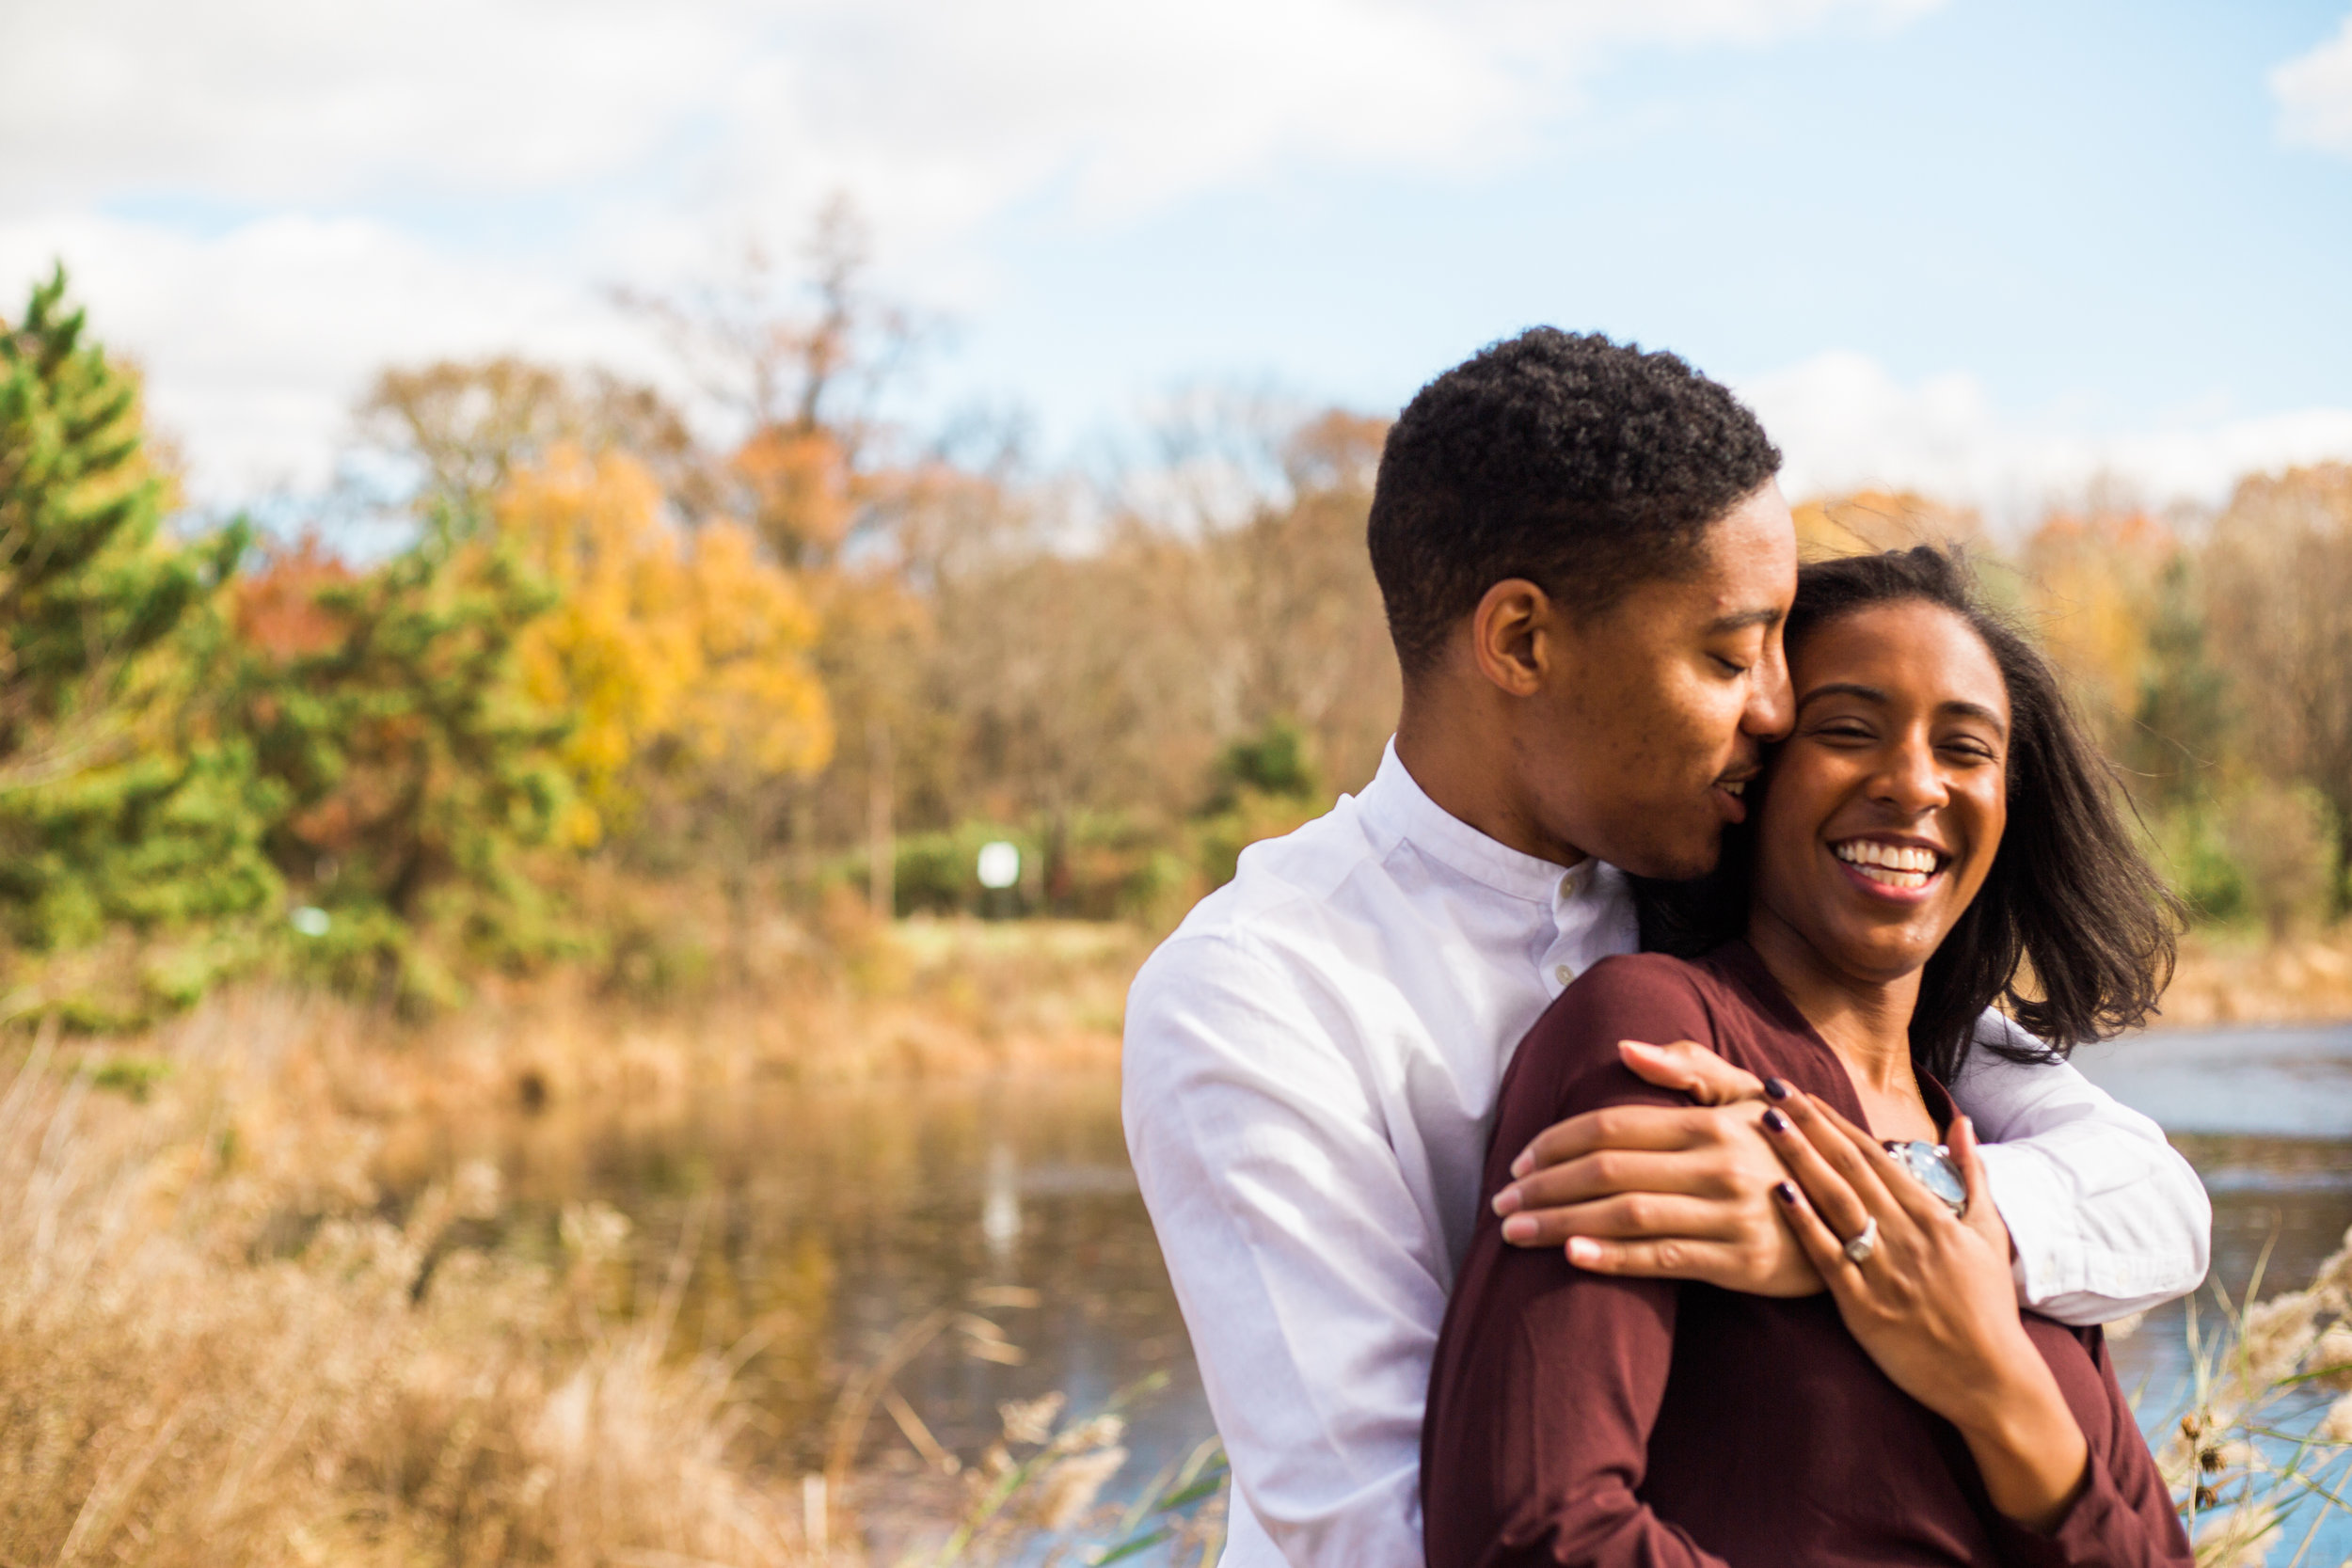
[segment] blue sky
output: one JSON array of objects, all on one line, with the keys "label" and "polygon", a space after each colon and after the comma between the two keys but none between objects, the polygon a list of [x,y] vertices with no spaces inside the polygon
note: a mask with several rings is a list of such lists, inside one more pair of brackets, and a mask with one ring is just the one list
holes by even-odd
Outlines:
[{"label": "blue sky", "polygon": [[1097,8],[1062,0],[958,8],[918,0],[697,0],[672,8],[497,0],[296,14],[281,0],[101,0],[1,27],[0,277],[64,254],[115,340],[150,364],[159,414],[183,436],[201,491],[215,500],[324,483],[358,385],[382,361],[506,349],[665,372],[659,350],[606,303],[608,284],[660,288],[699,274],[749,234],[787,244],[829,190],[847,189],[875,218],[888,284],[954,325],[918,389],[926,416],[971,401],[1026,409],[1049,460],[1136,428],[1156,398],[1184,384],[1254,386],[1383,411],[1479,344],[1539,320],[1672,347],[1750,394],[1790,452],[1794,488],[1907,482],[1994,507],[2031,505],[2108,473],[2150,495],[2213,499],[2240,469],[2352,451],[2352,20],[2343,1],[2242,8],[1958,0],[1255,1]]},{"label": "blue sky", "polygon": [[1294,166],[1184,199],[1136,222],[1088,229],[1042,202],[996,220],[982,237],[1009,286],[966,341],[972,365],[1083,404],[1133,398],[1156,376],[1260,369],[1335,398],[1391,405],[1463,349],[1538,320],[1670,345],[1722,374],[1758,375],[1834,346],[1868,354],[1903,379],[1964,368],[2019,410],[2077,405],[2094,420],[2141,422],[2184,412],[2265,412],[2352,396],[2352,159],[2280,146],[2265,72],[2331,33],[2341,8],[2041,5],[1973,0],[1899,26],[1836,24],[1765,46],[1645,47],[1594,80],[1588,104],[1566,109],[1530,154],[1469,178]]}]

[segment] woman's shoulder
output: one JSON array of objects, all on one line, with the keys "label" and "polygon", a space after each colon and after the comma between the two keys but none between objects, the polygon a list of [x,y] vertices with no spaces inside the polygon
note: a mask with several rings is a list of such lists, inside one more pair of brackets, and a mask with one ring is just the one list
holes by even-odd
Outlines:
[{"label": "woman's shoulder", "polygon": [[1653,1015],[1661,1008],[1699,1018],[1708,1014],[1721,992],[1722,985],[1706,959],[1691,960],[1661,953],[1639,953],[1603,958],[1571,984],[1554,1003],[1551,1012],[1588,1018],[1635,1007]]},{"label": "woman's shoulder", "polygon": [[1624,1068],[1617,1051],[1618,1041],[1629,1038],[1661,1042],[1687,1038],[1712,1045],[1717,1037],[1707,976],[1696,965],[1661,953],[1603,958],[1570,984],[1530,1030],[1512,1063],[1511,1075],[1527,1083],[1544,1100],[1681,1099],[1648,1087]]},{"label": "woman's shoulder", "polygon": [[1788,1005],[1751,971],[1761,967],[1743,944],[1735,942],[1699,958],[1684,958],[1659,953],[1613,956],[1596,963],[1563,992],[1531,1032],[1521,1052],[1534,1051],[1565,1075],[1621,1066],[1616,1048],[1622,1038],[1664,1043],[1686,1038],[1708,1047],[1726,1060],[1758,1073],[1783,1071],[1788,1052],[1774,1044],[1794,1026],[1779,1015]]}]

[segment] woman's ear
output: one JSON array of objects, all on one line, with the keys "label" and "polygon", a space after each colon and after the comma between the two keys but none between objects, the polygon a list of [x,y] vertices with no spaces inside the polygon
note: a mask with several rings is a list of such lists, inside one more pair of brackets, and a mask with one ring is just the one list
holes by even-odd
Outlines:
[{"label": "woman's ear", "polygon": [[1470,627],[1471,653],[1480,674],[1506,694],[1520,697],[1533,696],[1543,689],[1552,667],[1563,654],[1557,608],[1543,588],[1525,578],[1506,578],[1490,586],[1472,613]]}]

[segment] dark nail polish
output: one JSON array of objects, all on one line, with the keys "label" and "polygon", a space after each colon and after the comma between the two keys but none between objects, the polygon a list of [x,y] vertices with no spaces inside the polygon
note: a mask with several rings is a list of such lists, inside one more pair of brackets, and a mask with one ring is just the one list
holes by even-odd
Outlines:
[{"label": "dark nail polish", "polygon": [[1783,1203],[1792,1206],[1796,1203],[1798,1196],[1797,1190],[1790,1181],[1783,1180],[1775,1184],[1773,1190],[1775,1195]]},{"label": "dark nail polish", "polygon": [[1776,1077],[1765,1079],[1764,1088],[1768,1097],[1775,1101],[1787,1100],[1791,1092],[1790,1087],[1786,1082]]},{"label": "dark nail polish", "polygon": [[1789,1130],[1791,1123],[1776,1109],[1767,1109],[1762,1118],[1763,1124],[1768,1131],[1776,1133],[1785,1133]]}]

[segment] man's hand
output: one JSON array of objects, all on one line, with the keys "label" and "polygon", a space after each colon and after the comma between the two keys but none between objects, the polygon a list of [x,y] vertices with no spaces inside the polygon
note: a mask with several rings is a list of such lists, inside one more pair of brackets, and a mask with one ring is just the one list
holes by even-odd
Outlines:
[{"label": "man's hand", "polygon": [[1563,1245],[1571,1263],[1593,1272],[1625,1276],[1687,1279],[1761,1296],[1803,1296],[1823,1289],[1820,1275],[1785,1225],[1772,1192],[1787,1174],[1760,1128],[1760,1082],[1693,1041],[1660,1046],[1627,1040],[1618,1049],[1627,1067],[1649,1083],[1689,1094],[1696,1103],[1688,1108],[1630,1105],[1586,1113],[1546,1130],[1513,1162],[1514,1181],[1494,1199],[1505,1240],[1522,1246]]}]

